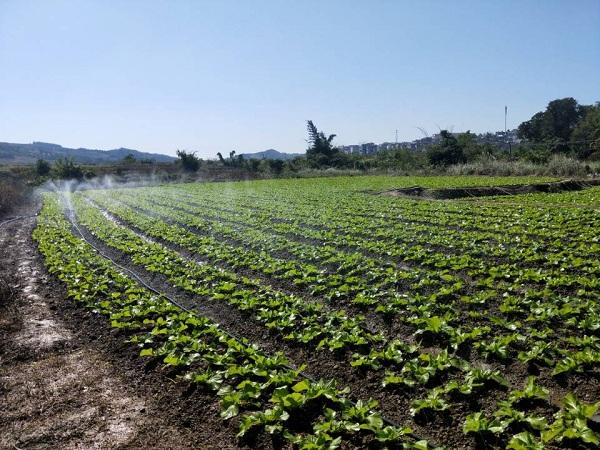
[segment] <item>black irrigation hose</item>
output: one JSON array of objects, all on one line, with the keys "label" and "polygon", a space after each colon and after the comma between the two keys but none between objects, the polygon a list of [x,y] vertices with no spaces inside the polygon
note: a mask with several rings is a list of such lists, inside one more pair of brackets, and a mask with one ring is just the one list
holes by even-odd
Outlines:
[{"label": "black irrigation hose", "polygon": [[17,221],[31,218],[36,217],[37,217],[37,214],[32,214],[34,215],[22,216],[17,216],[6,219],[2,221],[0,221],[0,228],[4,225]]},{"label": "black irrigation hose", "polygon": [[[84,236],[76,221],[73,209],[69,209],[67,215],[70,222],[81,238],[97,252],[102,257],[109,260],[115,266],[128,273],[147,289],[165,299],[175,306],[189,313],[196,313],[193,309],[188,308],[167,295],[159,291],[147,283],[134,271],[116,262],[113,258],[106,254]],[[297,373],[303,377],[314,383],[318,382],[315,378],[308,374],[288,364],[282,366]],[[404,428],[403,426],[381,414],[379,415],[386,424],[399,428]],[[234,334],[220,327],[220,330],[229,337],[238,341],[242,342],[242,339]],[[409,432],[407,436],[416,440],[422,439]],[[354,406],[356,406],[356,402],[346,399]]]},{"label": "black irrigation hose", "polygon": [[[190,233],[197,234],[192,230],[188,230],[191,228],[197,228],[160,213],[155,213],[150,210],[144,208],[133,206],[122,200],[113,200],[146,216],[150,217],[159,216],[159,220],[171,225],[182,227],[189,231]],[[98,204],[89,197],[85,197],[85,199],[89,204],[98,209],[106,215],[110,217],[111,220],[117,223],[122,224],[124,221]],[[144,239],[160,244],[154,237],[148,235],[142,231],[135,231],[136,234]],[[363,328],[370,333],[374,335],[379,331],[365,324]],[[193,257],[184,257],[183,258],[191,261],[199,261]],[[177,253],[181,255],[181,252],[177,251]],[[179,244],[172,244],[177,246]]]}]

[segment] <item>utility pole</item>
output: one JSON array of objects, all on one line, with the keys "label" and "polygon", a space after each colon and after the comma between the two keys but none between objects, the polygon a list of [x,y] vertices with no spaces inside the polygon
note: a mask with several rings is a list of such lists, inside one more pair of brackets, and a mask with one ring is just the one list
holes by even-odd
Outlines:
[{"label": "utility pole", "polygon": [[512,156],[512,144],[513,143],[509,142],[507,134],[507,107],[505,104],[505,121],[504,125],[505,139],[509,149],[509,156]]},{"label": "utility pole", "polygon": [[398,129],[396,129],[395,132],[395,147],[397,150],[398,146]]}]

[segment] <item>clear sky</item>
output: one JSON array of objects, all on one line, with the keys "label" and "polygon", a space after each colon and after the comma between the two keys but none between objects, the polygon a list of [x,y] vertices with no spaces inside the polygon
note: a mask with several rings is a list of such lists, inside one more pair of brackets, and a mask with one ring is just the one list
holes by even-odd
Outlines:
[{"label": "clear sky", "polygon": [[46,141],[66,146],[108,149],[122,147],[172,154],[178,149],[196,150],[201,157],[214,157],[217,151],[258,151],[271,148],[289,152],[303,152],[306,146],[305,120],[310,119],[327,133],[337,133],[337,144],[394,141],[396,128],[402,141],[421,137],[419,126],[432,133],[441,128],[476,131],[501,130],[504,125],[504,104],[509,106],[508,126],[513,128],[554,99],[569,96],[587,104],[600,100],[600,0],[526,1],[366,1],[281,1],[108,1],[0,0],[0,141],[19,142]]}]

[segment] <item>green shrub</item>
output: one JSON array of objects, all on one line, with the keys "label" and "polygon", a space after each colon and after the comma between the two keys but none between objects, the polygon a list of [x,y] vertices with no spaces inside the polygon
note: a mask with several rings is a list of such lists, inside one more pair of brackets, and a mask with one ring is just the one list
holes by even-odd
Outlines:
[{"label": "green shrub", "polygon": [[83,178],[83,171],[81,167],[75,164],[73,158],[59,158],[54,165],[53,171],[56,178],[65,179],[79,179]]},{"label": "green shrub", "polygon": [[42,159],[38,159],[36,163],[35,170],[37,175],[41,176],[45,176],[49,174],[51,170],[51,168],[50,164],[46,161]]}]

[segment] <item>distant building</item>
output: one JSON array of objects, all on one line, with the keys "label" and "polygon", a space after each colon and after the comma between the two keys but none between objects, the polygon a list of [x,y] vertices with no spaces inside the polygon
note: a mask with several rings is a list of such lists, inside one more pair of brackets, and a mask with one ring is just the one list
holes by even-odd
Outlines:
[{"label": "distant building", "polygon": [[366,143],[361,145],[361,154],[364,155],[371,155],[377,153],[378,149],[377,145],[373,143]]},{"label": "distant building", "polygon": [[[416,151],[423,151],[432,146],[441,142],[441,135],[440,133],[425,137],[409,142],[398,142],[400,143],[385,142],[378,145],[371,142],[367,143],[352,145],[346,145],[338,147],[341,152],[354,155],[372,155],[382,151],[388,151],[396,149],[402,149]],[[474,134],[476,144],[487,144],[502,148],[507,148],[511,145],[521,143],[517,136],[517,130],[507,130],[507,132],[501,131],[490,133]],[[464,132],[453,133],[451,134],[456,137]]]},{"label": "distant building", "polygon": [[395,143],[385,142],[383,143],[378,145],[378,151],[386,151],[393,150],[397,148],[401,148],[399,146],[399,144]]},{"label": "distant building", "polygon": [[339,148],[341,152],[348,154],[360,154],[361,152],[361,145],[348,145],[344,146],[340,146]]},{"label": "distant building", "polygon": [[493,145],[502,148],[506,148],[510,145],[518,145],[521,141],[517,135],[517,129],[513,130],[507,130],[506,133],[502,131],[491,133],[490,132],[476,135],[476,142],[480,144],[484,144]]}]

